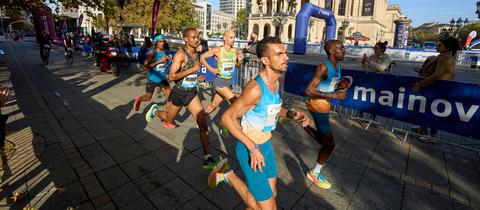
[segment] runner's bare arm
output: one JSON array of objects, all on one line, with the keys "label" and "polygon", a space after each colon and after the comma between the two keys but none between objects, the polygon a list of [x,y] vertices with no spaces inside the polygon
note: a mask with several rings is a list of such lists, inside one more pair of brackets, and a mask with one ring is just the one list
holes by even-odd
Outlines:
[{"label": "runner's bare arm", "polygon": [[260,87],[256,81],[252,80],[246,85],[241,95],[236,99],[224,113],[221,118],[222,122],[232,135],[240,141],[250,150],[256,145],[250,138],[243,133],[242,128],[239,122],[240,117],[246,112],[258,103],[261,97],[261,91]]},{"label": "runner's bare arm", "polygon": [[201,64],[207,68],[208,70],[214,74],[216,74],[218,73],[218,69],[216,69],[209,65],[206,59],[210,57],[215,56],[218,54],[220,48],[210,48],[208,51],[203,54],[202,55],[200,58]]},{"label": "runner's bare arm", "polygon": [[188,61],[186,56],[183,50],[179,49],[175,55],[168,75],[168,80],[173,81],[175,81],[183,78],[193,73],[194,72],[198,71],[200,66],[198,62],[195,63],[192,68],[188,69],[185,71],[179,72],[180,69],[183,63],[187,63]]},{"label": "runner's bare arm", "polygon": [[164,56],[160,59],[158,61],[154,62],[149,66],[154,67],[159,64],[167,61],[169,56],[166,55]]},{"label": "runner's bare arm", "polygon": [[321,92],[317,90],[316,91],[316,87],[320,84],[320,82],[324,80],[328,70],[326,64],[322,64],[318,65],[312,78],[308,84],[305,92],[306,94],[309,98],[318,99],[322,99],[331,98],[327,96],[329,95]]},{"label": "runner's bare arm", "polygon": [[150,68],[151,67],[150,65],[153,59],[153,52],[154,51],[150,50],[149,51],[147,54],[147,59],[145,61],[144,66],[144,70],[146,70]]}]

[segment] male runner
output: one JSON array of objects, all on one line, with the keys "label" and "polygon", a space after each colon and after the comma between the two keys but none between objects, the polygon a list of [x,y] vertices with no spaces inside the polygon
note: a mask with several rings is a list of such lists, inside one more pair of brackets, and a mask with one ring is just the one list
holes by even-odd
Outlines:
[{"label": "male runner", "polygon": [[149,123],[155,116],[160,117],[165,128],[172,129],[178,127],[173,122],[178,113],[184,105],[188,109],[196,121],[200,131],[200,135],[204,156],[203,168],[208,169],[212,169],[216,164],[210,153],[208,129],[206,122],[206,116],[201,102],[197,94],[197,79],[200,66],[198,55],[196,49],[199,43],[198,34],[197,30],[193,28],[188,28],[183,31],[183,38],[185,42],[184,47],[178,48],[177,52],[174,56],[168,76],[168,81],[175,81],[175,85],[172,89],[168,99],[169,104],[167,105],[166,112],[158,110],[158,106],[156,104],[152,105],[148,112],[146,114],[146,118]]},{"label": "male runner", "polygon": [[[212,74],[217,75],[217,77],[214,82],[215,89],[216,93],[213,98],[211,103],[205,108],[205,113],[209,114],[215,110],[225,98],[227,100],[231,103],[235,100],[235,96],[230,88],[231,84],[232,75],[234,71],[235,66],[240,66],[241,62],[243,59],[243,54],[233,47],[235,40],[235,32],[231,30],[228,30],[224,32],[223,40],[224,38],[224,46],[220,47],[212,48],[203,54],[200,59],[202,65],[204,65]],[[210,57],[215,56],[217,60],[218,64],[218,68],[214,68],[207,63],[206,58]]]},{"label": "male runner", "polygon": [[[288,116],[296,120],[304,126],[308,126],[308,119],[303,113],[292,111],[288,111],[281,107],[282,102],[279,93],[279,84],[278,80],[288,68],[288,58],[286,50],[283,44],[278,38],[268,37],[258,43],[257,52],[264,67],[263,71],[253,80],[248,83],[240,96],[235,101],[225,112],[222,116],[221,120],[233,136],[239,140],[236,145],[236,155],[246,180],[246,185],[232,170],[228,169],[228,165],[226,159],[220,161],[210,175],[208,179],[208,183],[211,188],[216,187],[219,183],[224,182],[229,183],[238,193],[249,208],[254,209],[276,209],[276,177],[277,175],[275,157],[272,144],[270,140],[271,136],[271,131],[275,130],[278,116]],[[241,123],[238,122],[241,116]]]},{"label": "male runner", "polygon": [[150,50],[147,55],[147,58],[144,65],[144,69],[149,70],[148,75],[146,86],[146,92],[144,95],[135,97],[134,107],[135,111],[138,111],[142,101],[150,101],[156,87],[160,88],[165,96],[168,97],[170,93],[171,89],[167,77],[166,66],[166,62],[170,60],[170,56],[166,55],[164,48],[166,42],[163,35],[157,35],[154,39],[154,49]]},{"label": "male runner", "polygon": [[308,98],[306,102],[307,108],[310,112],[314,120],[317,130],[310,127],[306,127],[307,132],[309,132],[322,146],[318,154],[317,161],[314,167],[307,173],[307,177],[315,184],[320,187],[326,189],[330,189],[331,185],[320,172],[323,165],[327,161],[335,146],[335,145],[329,121],[330,103],[330,98],[344,100],[346,96],[345,91],[335,91],[335,84],[341,76],[340,71],[340,65],[339,61],[343,61],[345,54],[345,50],[343,44],[337,40],[329,40],[325,45],[325,49],[328,59],[323,63],[317,66],[316,70],[313,77],[306,88],[306,94]]}]

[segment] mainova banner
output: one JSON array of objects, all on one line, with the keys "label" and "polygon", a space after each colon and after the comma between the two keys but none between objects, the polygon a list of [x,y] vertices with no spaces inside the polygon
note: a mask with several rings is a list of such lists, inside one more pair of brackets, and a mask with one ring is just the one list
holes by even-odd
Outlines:
[{"label": "mainova banner", "polygon": [[[413,84],[422,78],[382,74],[352,70],[341,70],[342,76],[352,76],[353,82],[347,93],[346,99],[342,101],[337,101],[339,105],[411,123],[430,127],[469,137],[480,138],[480,109],[480,85],[450,81],[437,81],[429,86],[414,92],[411,88]],[[285,83],[284,90],[289,93],[301,96],[305,96],[305,90],[308,83],[312,77],[317,66],[301,64],[290,63],[289,68],[285,76]]]}]

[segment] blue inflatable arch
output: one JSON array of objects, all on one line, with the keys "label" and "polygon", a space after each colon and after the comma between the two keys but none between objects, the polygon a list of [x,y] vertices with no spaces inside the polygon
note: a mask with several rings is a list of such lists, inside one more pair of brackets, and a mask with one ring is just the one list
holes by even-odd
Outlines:
[{"label": "blue inflatable arch", "polygon": [[336,20],[333,12],[329,10],[324,9],[307,2],[302,5],[301,9],[296,17],[295,31],[294,50],[294,54],[305,54],[306,52],[307,41],[308,25],[308,21],[311,16],[325,20],[326,24],[326,41],[330,40],[335,38],[336,32]]}]

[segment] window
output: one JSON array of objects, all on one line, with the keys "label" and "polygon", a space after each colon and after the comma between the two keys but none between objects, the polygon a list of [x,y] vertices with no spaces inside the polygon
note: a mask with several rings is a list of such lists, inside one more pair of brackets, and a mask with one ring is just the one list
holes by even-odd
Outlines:
[{"label": "window", "polygon": [[332,10],[332,0],[325,0],[325,8],[323,9]]},{"label": "window", "polygon": [[373,16],[374,8],[374,0],[363,0],[362,12],[362,16]]},{"label": "window", "polygon": [[338,15],[341,16],[345,16],[346,0],[340,0],[339,4]]}]

